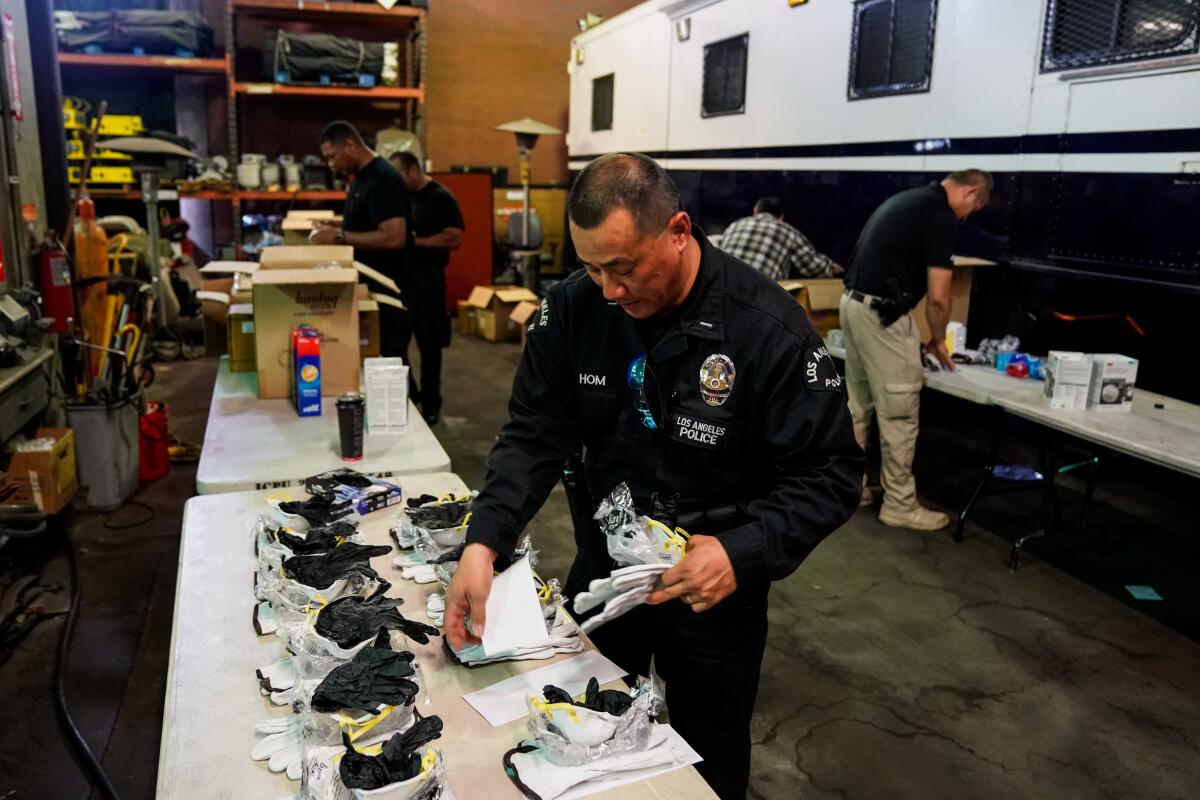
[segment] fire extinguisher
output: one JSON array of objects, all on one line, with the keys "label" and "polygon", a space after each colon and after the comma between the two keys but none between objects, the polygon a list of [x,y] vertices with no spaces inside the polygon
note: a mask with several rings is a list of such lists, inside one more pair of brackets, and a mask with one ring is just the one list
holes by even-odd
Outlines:
[{"label": "fire extinguisher", "polygon": [[77,318],[71,282],[71,274],[67,254],[63,248],[52,240],[48,240],[39,247],[40,269],[40,284],[43,316],[54,319],[48,330],[57,333],[67,332],[67,318]]}]

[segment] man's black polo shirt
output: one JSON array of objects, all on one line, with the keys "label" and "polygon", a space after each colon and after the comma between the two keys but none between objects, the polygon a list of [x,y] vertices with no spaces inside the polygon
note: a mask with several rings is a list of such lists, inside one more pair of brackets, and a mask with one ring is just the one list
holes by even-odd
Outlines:
[{"label": "man's black polo shirt", "polygon": [[899,192],[881,204],[868,220],[850,257],[845,281],[846,287],[868,294],[895,299],[908,295],[908,308],[914,307],[927,292],[927,267],[950,267],[958,231],[958,220],[949,206],[945,189],[938,183]]}]

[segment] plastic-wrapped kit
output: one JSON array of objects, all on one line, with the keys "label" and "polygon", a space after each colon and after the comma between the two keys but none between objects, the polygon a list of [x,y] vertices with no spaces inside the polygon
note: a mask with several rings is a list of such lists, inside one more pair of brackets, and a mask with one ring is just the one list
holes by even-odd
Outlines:
[{"label": "plastic-wrapped kit", "polygon": [[600,690],[597,679],[591,678],[582,700],[577,701],[562,689],[551,685],[546,686],[541,697],[527,698],[528,711],[527,726],[534,741],[551,763],[564,766],[575,766],[617,754],[644,750],[655,718],[661,707],[661,693],[651,680],[640,677],[633,691]]},{"label": "plastic-wrapped kit", "polygon": [[366,598],[350,596],[341,598],[326,605],[317,613],[313,628],[316,633],[343,648],[350,648],[371,637],[381,628],[400,630],[407,637],[427,645],[430,636],[440,636],[440,631],[426,624],[406,618],[396,609],[404,600],[383,596],[391,584],[380,585],[372,595]]},{"label": "plastic-wrapped kit", "polygon": [[336,581],[350,579],[355,576],[379,580],[379,576],[369,564],[371,558],[386,555],[392,551],[389,545],[376,546],[345,543],[329,552],[318,555],[298,555],[283,561],[281,569],[282,575],[299,583],[317,589],[327,589]]},{"label": "plastic-wrapped kit", "polygon": [[[422,529],[430,533],[429,538],[437,545],[435,556],[462,543],[471,507],[477,492],[471,492],[468,496],[457,497],[450,494],[436,499],[431,494],[408,499],[408,506],[398,514],[395,525],[390,530],[400,550],[411,549],[417,545],[418,533]],[[456,533],[461,527],[462,535]]]},{"label": "plastic-wrapped kit", "polygon": [[340,745],[310,745],[305,748],[301,797],[306,800],[439,800],[446,786],[445,766],[442,754],[428,745],[441,735],[442,722],[439,717],[422,717],[418,715],[409,727],[391,736],[387,741],[364,747],[343,739]]},{"label": "plastic-wrapped kit", "polygon": [[348,542],[362,544],[362,536],[358,533],[356,522],[338,521],[326,526],[311,527],[305,532],[297,532],[264,517],[258,517],[252,531],[259,571],[279,567],[283,561],[297,555],[319,555],[329,552],[339,545]]},{"label": "plastic-wrapped kit", "polygon": [[304,500],[293,500],[284,496],[270,497],[268,503],[281,523],[298,531],[307,531],[310,527],[327,525],[350,516],[354,513],[350,502],[326,496],[317,495]]},{"label": "plastic-wrapped kit", "polygon": [[608,553],[621,566],[661,563],[676,564],[682,559],[686,548],[687,534],[679,528],[672,530],[662,523],[638,513],[628,486],[622,482],[600,503],[594,516],[606,538]]}]

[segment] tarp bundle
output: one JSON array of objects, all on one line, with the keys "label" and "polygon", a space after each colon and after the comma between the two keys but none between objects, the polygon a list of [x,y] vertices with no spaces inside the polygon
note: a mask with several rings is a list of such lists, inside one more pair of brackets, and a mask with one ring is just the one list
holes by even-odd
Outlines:
[{"label": "tarp bundle", "polygon": [[318,81],[324,76],[353,75],[369,74],[378,79],[383,71],[384,61],[384,43],[367,42],[325,33],[306,33],[281,30],[268,31],[263,57],[264,77],[274,82],[278,73],[286,73],[287,80],[293,82]]},{"label": "tarp bundle", "polygon": [[56,12],[56,28],[62,49],[80,50],[92,45],[110,51],[129,51],[139,46],[150,54],[174,54],[180,51],[188,51],[197,56],[209,56],[213,50],[213,30],[200,14],[184,11],[137,9],[85,12]]}]

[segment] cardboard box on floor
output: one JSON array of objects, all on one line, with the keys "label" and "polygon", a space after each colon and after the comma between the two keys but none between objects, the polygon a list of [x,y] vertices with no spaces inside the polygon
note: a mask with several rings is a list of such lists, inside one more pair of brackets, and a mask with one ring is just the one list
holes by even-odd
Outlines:
[{"label": "cardboard box on floor", "polygon": [[509,320],[518,326],[520,333],[519,335],[522,348],[525,346],[529,322],[533,315],[539,309],[539,303],[530,301],[520,301],[509,315]]},{"label": "cardboard box on floor", "polygon": [[840,278],[808,278],[804,279],[779,281],[779,285],[790,293],[804,309],[816,329],[823,337],[830,330],[840,326],[839,302],[845,286]]},{"label": "cardboard box on floor", "polygon": [[74,497],[77,491],[75,446],[73,432],[70,428],[38,428],[34,438],[27,445],[34,449],[13,453],[7,468],[8,477],[19,486],[9,502],[19,504],[34,504],[45,513],[52,514],[63,509]]},{"label": "cardboard box on floor", "polygon": [[487,341],[509,341],[518,339],[520,327],[509,318],[518,303],[525,301],[536,303],[539,299],[533,292],[522,287],[507,285],[494,285],[490,286],[476,286],[466,301],[474,310],[476,334]]},{"label": "cardboard box on floor", "polygon": [[[995,262],[969,257],[953,256],[954,266],[951,287],[951,306],[949,320],[966,324],[968,319],[974,271],[978,267],[994,266]],[[912,311],[919,333],[921,343],[927,343],[931,336],[925,314],[925,299],[923,298]]]},{"label": "cardboard box on floor", "polygon": [[[260,259],[260,269],[255,276],[253,289],[256,365],[260,399],[281,399],[291,397],[290,349],[292,328],[301,324],[311,325],[321,333],[321,392],[326,396],[357,390],[360,364],[360,339],[357,300],[357,273],[353,268],[353,248],[341,246],[283,247],[265,248]],[[327,263],[343,264],[343,268],[312,268]]]},{"label": "cardboard box on floor", "polygon": [[457,300],[457,328],[459,333],[466,335],[474,333],[476,324],[475,317],[475,309],[465,300]]}]

